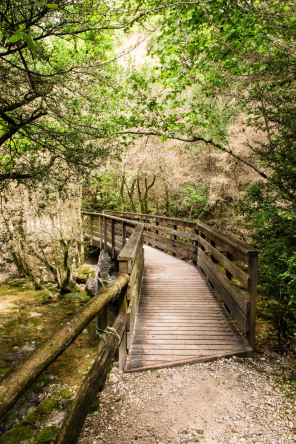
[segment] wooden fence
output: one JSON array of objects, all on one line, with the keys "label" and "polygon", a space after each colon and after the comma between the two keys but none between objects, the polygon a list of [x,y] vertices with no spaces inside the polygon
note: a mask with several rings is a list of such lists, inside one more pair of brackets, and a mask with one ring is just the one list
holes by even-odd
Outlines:
[{"label": "wooden fence", "polygon": [[189,260],[198,265],[205,275],[217,295],[223,302],[226,308],[246,335],[249,343],[254,349],[255,345],[255,336],[258,257],[259,251],[203,223],[174,218],[139,213],[111,212],[99,214],[83,212],[85,234],[90,242],[102,248],[109,248],[113,257],[115,257],[137,225],[141,222],[144,228],[143,237],[145,244],[155,247],[183,259]]}]

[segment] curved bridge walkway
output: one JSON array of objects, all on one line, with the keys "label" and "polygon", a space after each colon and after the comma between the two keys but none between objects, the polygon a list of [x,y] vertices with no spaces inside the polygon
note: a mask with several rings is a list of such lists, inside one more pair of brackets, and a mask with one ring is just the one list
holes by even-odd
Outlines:
[{"label": "curved bridge walkway", "polygon": [[197,267],[151,247],[144,246],[144,270],[138,310],[131,346],[127,358],[125,371],[134,371],[149,368],[174,366],[180,364],[196,362],[246,353],[252,349],[229,316],[225,309],[219,301],[207,281]]},{"label": "curved bridge walkway", "polygon": [[[83,212],[84,236],[92,244],[109,251],[119,264],[119,273],[129,273],[129,281],[127,289],[120,295],[119,312],[127,315],[127,324],[119,352],[119,365],[122,370],[133,371],[208,360],[251,352],[255,347],[258,250],[233,238],[201,222],[140,213],[113,212],[96,214]],[[101,329],[106,329],[106,319],[101,318]]]}]

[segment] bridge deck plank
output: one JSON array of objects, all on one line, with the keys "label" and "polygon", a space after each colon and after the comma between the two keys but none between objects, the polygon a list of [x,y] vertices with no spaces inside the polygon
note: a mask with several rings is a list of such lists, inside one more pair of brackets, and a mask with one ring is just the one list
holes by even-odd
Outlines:
[{"label": "bridge deck plank", "polygon": [[195,266],[153,248],[145,246],[144,273],[139,306],[133,338],[126,364],[125,371],[135,371],[148,368],[158,368],[193,362],[201,362],[210,360],[220,357],[242,354],[252,350],[239,332],[210,287],[203,275]]}]

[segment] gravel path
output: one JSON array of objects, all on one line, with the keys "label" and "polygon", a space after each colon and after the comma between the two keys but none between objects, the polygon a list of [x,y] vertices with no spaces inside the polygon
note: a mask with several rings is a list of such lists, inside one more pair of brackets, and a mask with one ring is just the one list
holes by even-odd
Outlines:
[{"label": "gravel path", "polygon": [[174,368],[138,373],[122,373],[115,367],[112,371],[104,390],[100,396],[101,402],[99,411],[89,415],[78,444],[122,444],[133,443],[144,444],[191,443],[195,442],[208,443],[296,443],[295,394],[292,387],[283,383],[282,377],[274,376],[284,372],[283,361],[277,356],[269,353],[252,358],[239,359],[235,358]]}]

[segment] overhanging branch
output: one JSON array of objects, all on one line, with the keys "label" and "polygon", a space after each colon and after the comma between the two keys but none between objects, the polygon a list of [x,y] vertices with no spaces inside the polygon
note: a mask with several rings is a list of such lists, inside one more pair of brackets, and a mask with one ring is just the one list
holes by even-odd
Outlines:
[{"label": "overhanging branch", "polygon": [[45,115],[47,115],[47,111],[41,110],[37,110],[25,121],[24,121],[17,125],[13,126],[4,134],[0,137],[0,146],[8,140],[22,128],[36,120]]},{"label": "overhanging branch", "polygon": [[269,177],[254,164],[245,159],[233,152],[233,150],[213,141],[212,139],[207,139],[203,137],[199,136],[192,135],[191,137],[187,138],[171,135],[164,134],[160,132],[155,132],[151,131],[147,132],[143,131],[121,131],[114,134],[128,134],[140,136],[153,136],[164,137],[170,139],[177,140],[189,143],[199,142],[203,142],[231,155],[233,157],[251,168],[256,171],[259,175],[265,179]]},{"label": "overhanging branch", "polygon": [[12,172],[0,173],[0,182],[1,182],[8,179],[9,180],[16,180],[33,179],[42,175],[50,169],[53,165],[55,161],[58,156],[52,156],[50,160],[47,164],[40,168],[30,173]]}]

